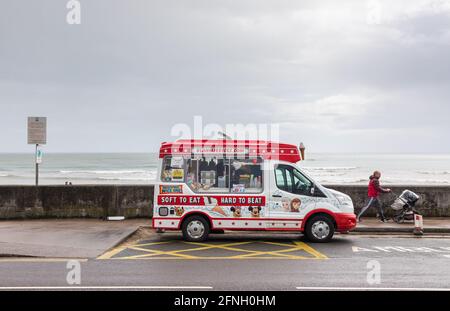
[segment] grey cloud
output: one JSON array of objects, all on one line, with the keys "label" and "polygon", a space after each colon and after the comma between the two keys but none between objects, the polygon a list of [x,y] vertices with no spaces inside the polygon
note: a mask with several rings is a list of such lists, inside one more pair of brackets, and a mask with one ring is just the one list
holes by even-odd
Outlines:
[{"label": "grey cloud", "polygon": [[[0,151],[26,151],[24,120],[28,114],[49,115],[49,151],[154,151],[162,140],[170,140],[170,128],[177,123],[192,123],[194,114],[204,116],[204,122],[223,123],[280,123],[282,127],[281,139],[297,141],[302,137],[318,150],[363,151],[373,150],[372,141],[363,139],[393,131],[397,139],[418,129],[423,129],[417,136],[429,142],[429,150],[435,152],[450,152],[450,147],[435,141],[438,134],[449,130],[447,119],[450,96],[448,89],[450,62],[447,56],[449,42],[444,40],[449,28],[447,12],[420,9],[411,15],[400,13],[393,19],[379,25],[367,25],[365,21],[366,7],[362,1],[280,1],[82,1],[82,25],[70,26],[65,23],[65,1],[50,0],[29,2],[8,0],[2,2],[0,13],[0,106],[2,116],[7,116],[0,125],[0,131],[12,133],[5,138]],[[334,109],[319,111],[311,118],[311,108],[323,99],[337,97],[361,99],[370,102],[357,114],[347,114]],[[414,151],[409,145],[378,142],[391,148],[393,152]],[[407,109],[408,121],[398,121]],[[384,9],[389,10],[389,2],[382,1]],[[403,1],[405,11],[412,1]]]}]

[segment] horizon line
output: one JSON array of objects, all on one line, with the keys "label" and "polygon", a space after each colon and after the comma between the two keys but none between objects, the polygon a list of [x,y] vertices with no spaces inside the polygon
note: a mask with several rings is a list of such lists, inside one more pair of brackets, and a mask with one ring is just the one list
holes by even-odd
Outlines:
[{"label": "horizon line", "polygon": [[[450,155],[450,152],[396,152],[383,152],[361,151],[319,151],[315,152],[309,152],[309,154],[362,154],[385,155]],[[87,151],[83,152],[75,151],[53,151],[45,152],[45,154],[146,154],[159,153],[159,149],[158,151],[134,151],[130,152],[126,151]],[[23,152],[0,152],[0,155],[9,155],[20,154],[26,155],[33,154],[36,152],[32,151],[27,152],[21,151]]]}]

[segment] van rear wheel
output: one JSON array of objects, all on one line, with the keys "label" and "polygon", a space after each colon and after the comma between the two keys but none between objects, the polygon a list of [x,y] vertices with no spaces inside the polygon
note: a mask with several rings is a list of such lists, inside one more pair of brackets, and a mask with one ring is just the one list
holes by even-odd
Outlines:
[{"label": "van rear wheel", "polygon": [[183,238],[187,241],[202,241],[206,240],[208,236],[210,231],[210,227],[208,221],[204,217],[195,215],[189,217],[183,221],[182,228]]},{"label": "van rear wheel", "polygon": [[305,234],[308,240],[312,242],[318,243],[322,243],[329,242],[333,236],[335,231],[335,227],[331,218],[327,216],[323,215],[317,215],[308,220],[305,229]]}]

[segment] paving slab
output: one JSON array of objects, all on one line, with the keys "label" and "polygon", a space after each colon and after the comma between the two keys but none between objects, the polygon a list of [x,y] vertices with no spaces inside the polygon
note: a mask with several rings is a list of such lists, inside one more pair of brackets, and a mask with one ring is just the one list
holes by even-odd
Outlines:
[{"label": "paving slab", "polygon": [[0,256],[24,256],[47,257],[76,258],[95,258],[109,249],[113,247],[136,231],[139,227],[150,225],[151,219],[136,219],[120,221],[111,221],[88,219],[77,219],[65,220],[49,219],[47,220],[34,220],[0,221]]},{"label": "paving slab", "polygon": [[[391,220],[385,223],[384,223],[373,217],[368,218],[363,218],[362,222],[358,223],[356,228],[352,232],[356,233],[359,232],[371,232],[375,233],[379,232],[381,233],[385,232],[392,233],[412,232],[414,228],[414,222],[411,221],[398,224]],[[450,218],[446,217],[423,217],[424,233],[450,233]]]}]

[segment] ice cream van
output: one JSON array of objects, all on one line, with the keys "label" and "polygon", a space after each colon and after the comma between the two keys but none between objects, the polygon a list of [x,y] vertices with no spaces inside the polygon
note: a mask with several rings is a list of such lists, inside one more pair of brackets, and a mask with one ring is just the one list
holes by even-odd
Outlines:
[{"label": "ice cream van", "polygon": [[178,140],[172,143],[163,142],[160,147],[158,175],[154,193],[153,227],[158,229],[173,230],[181,230],[185,241],[202,241],[208,238],[209,233],[227,230],[240,230],[283,231],[302,232],[311,242],[328,242],[336,232],[348,232],[356,226],[356,219],[351,198],[346,194],[324,187],[301,169],[297,164],[302,160],[302,154],[296,145],[266,141],[236,140]]}]

